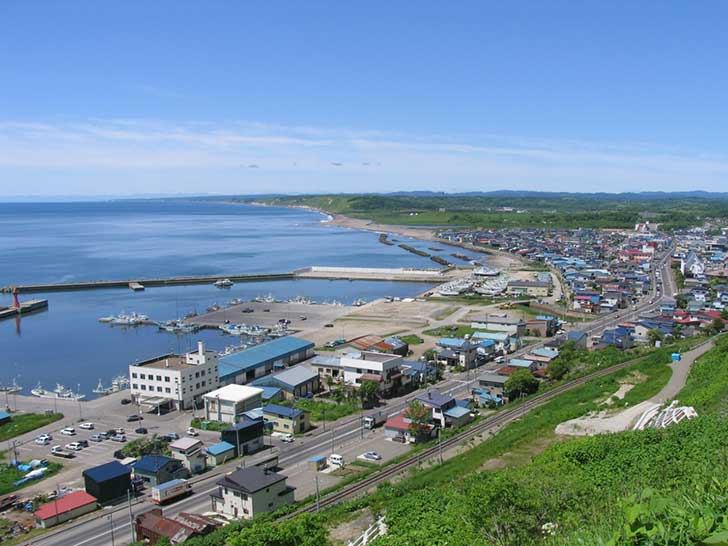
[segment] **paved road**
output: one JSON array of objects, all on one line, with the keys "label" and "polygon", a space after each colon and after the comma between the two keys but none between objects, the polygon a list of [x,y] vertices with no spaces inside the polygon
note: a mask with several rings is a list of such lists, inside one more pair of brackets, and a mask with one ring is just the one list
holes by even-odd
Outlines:
[{"label": "paved road", "polygon": [[[113,509],[107,508],[100,512],[25,543],[37,546],[53,546],[60,544],[80,546],[104,546],[112,543],[112,528],[115,543],[124,544],[131,541],[128,507],[122,506]],[[280,445],[279,464],[284,468],[300,465],[313,455],[327,455],[334,449],[360,440],[363,434],[360,424],[360,416],[341,419],[334,428],[334,447],[332,447],[330,426],[325,432],[322,428],[305,437],[304,442],[291,445]],[[663,285],[666,279],[670,282],[669,256],[669,252],[660,259],[658,268],[662,271],[661,278],[652,284],[652,292],[633,308],[600,318],[578,329],[590,334],[596,334],[620,322],[635,318],[640,314],[653,310],[659,303],[656,298],[658,290],[664,295],[668,287]],[[216,489],[215,482],[222,473],[232,470],[240,461],[234,461],[194,480],[194,494],[166,508],[165,513],[172,514],[182,511],[203,512],[209,507],[209,493]],[[447,378],[437,385],[438,391],[457,396],[469,391],[479,372],[467,371]],[[406,396],[389,401],[385,407],[388,414],[396,413],[405,407],[414,396],[423,391],[417,391]],[[144,512],[153,506],[146,496],[133,502],[132,513]],[[519,356],[545,343],[541,342],[520,350],[512,356]],[[493,369],[499,365],[491,362],[479,371]],[[255,461],[258,455],[250,459]]]}]

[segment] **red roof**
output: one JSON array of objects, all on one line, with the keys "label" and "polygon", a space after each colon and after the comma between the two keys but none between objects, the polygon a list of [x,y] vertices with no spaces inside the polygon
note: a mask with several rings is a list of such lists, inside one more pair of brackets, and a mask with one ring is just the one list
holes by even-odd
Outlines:
[{"label": "red roof", "polygon": [[34,514],[38,519],[45,520],[81,507],[97,502],[97,499],[84,491],[76,491],[65,495],[56,501],[50,502],[42,505],[36,510]]},{"label": "red roof", "polygon": [[384,379],[380,375],[371,373],[365,373],[360,376],[361,381],[369,381],[380,382]]},{"label": "red roof", "polygon": [[406,421],[404,415],[400,413],[394,417],[391,418],[386,421],[384,427],[399,430],[403,430],[408,431],[410,423]]},{"label": "red roof", "polygon": [[507,365],[497,370],[497,374],[510,376],[512,374],[520,368],[512,366]]}]

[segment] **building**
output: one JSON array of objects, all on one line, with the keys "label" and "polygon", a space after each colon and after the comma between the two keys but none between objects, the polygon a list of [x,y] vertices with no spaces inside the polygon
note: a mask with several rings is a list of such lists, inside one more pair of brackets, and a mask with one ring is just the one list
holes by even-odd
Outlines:
[{"label": "building", "polygon": [[436,344],[442,349],[437,355],[437,360],[447,365],[456,366],[461,366],[465,368],[470,368],[474,365],[477,355],[477,350],[478,346],[465,339],[455,338],[440,338]]},{"label": "building", "polygon": [[504,387],[505,384],[508,379],[508,376],[502,375],[495,373],[489,373],[488,372],[481,374],[478,378],[478,383],[482,389],[486,391],[492,396],[503,397]]},{"label": "building", "polygon": [[505,332],[493,332],[477,331],[472,334],[471,339],[474,342],[493,341],[495,344],[495,352],[505,352],[510,353],[516,351],[520,346],[520,341],[518,337],[514,337],[510,334]]},{"label": "building", "polygon": [[403,362],[402,356],[371,352],[358,352],[344,354],[340,360],[340,365],[343,372],[343,382],[359,387],[363,381],[376,381],[379,385],[379,391],[382,396],[386,396],[399,392],[406,386],[407,380],[403,375],[401,367]]},{"label": "building", "polygon": [[182,356],[170,354],[137,363],[129,366],[131,397],[141,405],[159,410],[163,407],[180,410],[189,409],[199,402],[204,394],[217,388],[219,384],[218,357],[215,351],[205,350],[203,343],[199,342],[197,351],[188,353]]},{"label": "building", "polygon": [[263,418],[253,419],[245,415],[239,422],[234,424],[229,428],[221,432],[221,440],[235,447],[234,456],[250,454],[260,450],[264,445],[264,422]]},{"label": "building", "polygon": [[318,372],[304,365],[297,365],[280,372],[256,380],[251,384],[258,387],[271,387],[279,389],[282,394],[283,399],[292,400],[297,398],[310,397],[320,391],[320,377]]},{"label": "building", "polygon": [[411,426],[411,420],[407,417],[406,410],[386,420],[384,427],[384,437],[394,440],[410,443],[415,443],[425,441],[433,436],[435,432],[435,427],[431,424],[425,424],[419,432],[413,430]]},{"label": "building", "polygon": [[208,534],[221,526],[220,522],[211,518],[201,515],[182,512],[169,517],[164,516],[162,508],[154,508],[143,513],[136,515],[134,519],[134,525],[136,540],[140,542],[145,541],[151,544],[155,544],[164,539],[168,539],[170,544],[180,544],[191,538]]},{"label": "building", "polygon": [[558,327],[558,322],[555,317],[546,315],[540,315],[526,322],[526,327],[531,336],[549,337],[554,335]]},{"label": "building", "polygon": [[286,485],[286,476],[257,467],[236,470],[217,481],[219,489],[211,494],[212,510],[237,519],[251,519],[255,516],[267,512],[272,512],[283,506],[294,502],[294,488]]},{"label": "building", "polygon": [[131,480],[131,469],[118,461],[114,461],[84,470],[82,474],[84,481],[85,491],[97,499],[100,504],[105,505],[118,500],[126,500],[129,493],[132,489]]},{"label": "building", "polygon": [[269,404],[263,408],[263,415],[265,420],[272,425],[273,430],[277,432],[298,433],[304,433],[310,428],[309,417],[308,413],[300,409],[273,404]]},{"label": "building", "polygon": [[245,412],[258,407],[262,406],[262,396],[263,390],[257,387],[242,385],[230,384],[210,392],[204,395],[205,419],[210,421],[214,421],[226,423],[235,423],[239,422]]},{"label": "building", "polygon": [[220,358],[220,367],[219,376],[221,385],[236,384],[242,385],[251,383],[255,380],[272,373],[274,369],[281,369],[312,357],[314,346],[312,342],[291,336],[285,336]]},{"label": "building", "polygon": [[515,335],[520,337],[524,335],[526,331],[526,323],[520,319],[508,317],[494,316],[487,316],[474,318],[470,326],[475,329],[489,330],[495,332],[505,332],[511,335]]},{"label": "building", "polygon": [[421,403],[427,408],[431,410],[431,420],[443,428],[447,425],[447,419],[446,412],[456,406],[456,400],[448,395],[444,395],[434,390],[428,390],[428,391],[414,398]]},{"label": "building", "polygon": [[182,461],[161,455],[145,455],[138,461],[132,465],[134,476],[142,479],[143,483],[150,487],[153,487],[175,479],[185,479],[190,477],[190,472],[184,465]]},{"label": "building", "polygon": [[373,351],[399,355],[400,356],[407,356],[409,349],[409,345],[397,337],[393,336],[386,338],[371,335],[367,335],[354,339],[349,342],[349,346],[358,351]]},{"label": "building", "polygon": [[206,455],[202,441],[195,438],[183,437],[169,444],[172,458],[181,461],[184,466],[193,474],[204,472],[206,469]]},{"label": "building", "polygon": [[75,491],[65,495],[59,499],[53,501],[42,505],[33,513],[41,528],[47,528],[62,523],[91,512],[97,509],[97,499],[84,491]]},{"label": "building", "polygon": [[225,463],[235,457],[235,445],[222,441],[205,448],[207,459],[206,463],[208,467],[214,467]]},{"label": "building", "polygon": [[551,288],[551,283],[547,282],[526,280],[517,280],[508,282],[506,293],[510,295],[525,295],[525,296],[541,298],[549,296]]}]

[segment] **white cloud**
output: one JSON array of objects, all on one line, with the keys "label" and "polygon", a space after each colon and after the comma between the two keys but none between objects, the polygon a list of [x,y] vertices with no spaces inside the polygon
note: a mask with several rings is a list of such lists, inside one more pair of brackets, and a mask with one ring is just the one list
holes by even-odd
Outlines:
[{"label": "white cloud", "polygon": [[0,195],[24,194],[30,186],[37,194],[56,193],[55,180],[63,180],[71,193],[97,193],[97,185],[88,182],[95,176],[129,180],[154,192],[181,191],[231,192],[278,191],[389,191],[401,189],[434,189],[452,191],[507,188],[570,191],[621,191],[659,189],[716,189],[728,186],[728,159],[687,152],[665,151],[642,144],[630,146],[492,136],[463,138],[311,127],[291,127],[252,122],[234,122],[221,126],[198,122],[175,124],[152,120],[118,119],[95,119],[61,123],[0,120]]}]

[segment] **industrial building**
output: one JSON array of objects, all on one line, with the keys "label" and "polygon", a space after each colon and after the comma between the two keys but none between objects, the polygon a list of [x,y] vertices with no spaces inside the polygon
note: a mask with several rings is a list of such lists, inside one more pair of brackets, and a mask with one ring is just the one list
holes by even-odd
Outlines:
[{"label": "industrial building", "polygon": [[277,373],[255,380],[252,384],[257,387],[271,387],[279,389],[283,399],[290,400],[310,396],[320,391],[320,380],[319,373],[304,365],[298,365]]},{"label": "industrial building", "polygon": [[65,522],[93,511],[97,509],[97,499],[91,495],[83,491],[76,491],[67,494],[57,500],[41,505],[33,514],[42,528],[47,528]]},{"label": "industrial building", "polygon": [[307,359],[313,356],[314,343],[291,336],[286,336],[278,339],[257,345],[241,351],[224,356],[219,360],[219,377],[220,385],[237,384],[242,385],[250,383],[262,377],[271,373],[276,369],[282,369]]},{"label": "industrial building", "polygon": [[117,461],[113,461],[84,470],[82,474],[84,479],[85,491],[97,499],[99,503],[103,505],[117,500],[126,499],[130,491],[132,491],[131,478],[131,469]]}]

